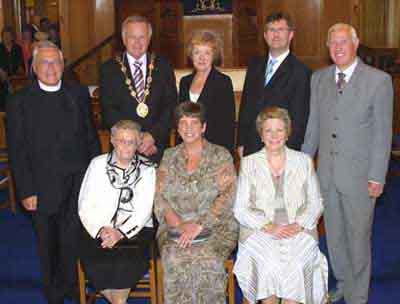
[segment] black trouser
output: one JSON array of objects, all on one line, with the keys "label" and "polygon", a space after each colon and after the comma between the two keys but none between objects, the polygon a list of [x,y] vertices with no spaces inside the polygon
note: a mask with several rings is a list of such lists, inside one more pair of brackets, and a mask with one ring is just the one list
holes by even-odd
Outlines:
[{"label": "black trouser", "polygon": [[[60,206],[55,214],[33,213],[33,222],[37,233],[38,243],[38,248],[44,292],[49,304],[64,304],[63,299],[65,295],[78,299],[77,271],[76,266],[77,254],[80,226],[80,222],[77,210],[79,190],[83,177],[83,172],[70,175],[63,179],[62,200]],[[40,205],[40,197],[38,203]]]}]

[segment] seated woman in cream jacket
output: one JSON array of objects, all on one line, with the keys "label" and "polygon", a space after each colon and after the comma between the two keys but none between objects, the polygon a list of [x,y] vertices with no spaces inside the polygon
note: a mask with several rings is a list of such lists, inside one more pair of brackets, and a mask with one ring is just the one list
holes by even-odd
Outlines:
[{"label": "seated woman in cream jacket", "polygon": [[287,110],[277,107],[270,107],[263,110],[257,117],[257,128],[265,147],[261,150],[242,159],[234,213],[240,224],[239,251],[234,271],[244,295],[250,304],[261,300],[263,304],[277,303],[279,298],[285,303],[296,303],[319,304],[325,303],[327,292],[328,267],[325,256],[319,251],[316,227],[323,209],[319,186],[312,161],[307,155],[287,148],[285,144],[290,133],[291,123]]}]

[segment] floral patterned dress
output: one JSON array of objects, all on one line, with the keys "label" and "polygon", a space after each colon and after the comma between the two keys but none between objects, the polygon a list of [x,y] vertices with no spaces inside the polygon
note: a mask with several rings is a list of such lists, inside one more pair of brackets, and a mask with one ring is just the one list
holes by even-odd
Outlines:
[{"label": "floral patterned dress", "polygon": [[[226,276],[224,268],[224,262],[236,245],[238,236],[238,225],[233,216],[233,204],[236,188],[236,174],[230,153],[225,148],[209,143],[205,139],[200,162],[197,170],[191,173],[187,173],[187,157],[185,156],[183,144],[167,150],[164,155],[157,175],[157,189],[155,203],[155,213],[159,221],[159,228],[157,234],[164,272],[164,304],[179,304],[194,303],[198,304],[225,303]],[[176,242],[168,237],[168,227],[164,217],[165,212],[172,209],[185,221],[191,220],[201,225],[212,232],[208,239],[184,249],[178,247]]]}]

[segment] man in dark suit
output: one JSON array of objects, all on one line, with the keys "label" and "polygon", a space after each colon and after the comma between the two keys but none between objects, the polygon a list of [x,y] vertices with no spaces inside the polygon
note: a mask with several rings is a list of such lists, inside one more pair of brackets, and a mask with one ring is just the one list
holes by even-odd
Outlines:
[{"label": "man in dark suit", "polygon": [[309,112],[310,83],[311,71],[290,52],[290,44],[294,34],[293,24],[289,15],[282,13],[276,13],[267,17],[264,32],[264,38],[269,47],[269,55],[265,57],[257,57],[251,60],[248,66],[242,96],[239,115],[238,146],[238,152],[240,156],[251,154],[261,149],[263,145],[256,129],[256,116],[267,106],[278,106],[288,110],[292,121],[292,132],[287,143],[290,148],[300,150],[303,140]]},{"label": "man in dark suit", "polygon": [[305,138],[302,150],[313,157],[318,149],[318,173],[325,206],[324,217],[330,261],[337,281],[337,288],[330,292],[330,300],[335,303],[344,297],[347,304],[367,304],[371,270],[371,237],[376,197],[380,196],[383,190],[391,148],[392,128],[393,94],[392,81],[390,75],[366,65],[356,56],[359,43],[356,32],[350,25],[338,23],[329,29],[327,43],[333,65],[317,71],[312,75],[311,88],[310,115]]},{"label": "man in dark suit", "polygon": [[77,210],[80,185],[90,160],[100,152],[98,138],[91,119],[89,95],[87,89],[78,85],[68,85],[61,80],[64,66],[62,53],[54,44],[48,41],[37,42],[33,54],[33,69],[38,79],[32,85],[20,91],[7,101],[7,137],[11,167],[15,178],[18,193],[24,207],[31,212],[34,226],[37,233],[41,272],[45,295],[49,304],[63,304],[64,295],[77,296],[76,263],[80,223]]},{"label": "man in dark suit", "polygon": [[102,66],[100,74],[100,94],[103,119],[108,129],[121,119],[129,119],[138,123],[142,126],[144,134],[141,146],[137,151],[154,161],[159,162],[162,156],[163,151],[168,144],[171,126],[173,110],[177,104],[177,92],[174,72],[169,63],[163,58],[147,52],[152,33],[152,26],[145,17],[135,15],[127,18],[122,25],[122,39],[126,50],[122,55],[112,59]]}]

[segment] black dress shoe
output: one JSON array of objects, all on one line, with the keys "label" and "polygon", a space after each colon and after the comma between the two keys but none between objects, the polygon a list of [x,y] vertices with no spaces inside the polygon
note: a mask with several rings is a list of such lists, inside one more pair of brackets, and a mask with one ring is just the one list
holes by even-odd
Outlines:
[{"label": "black dress shoe", "polygon": [[329,292],[329,299],[330,303],[334,303],[339,301],[344,298],[344,292],[342,288],[335,288],[330,291]]}]

